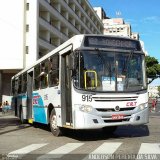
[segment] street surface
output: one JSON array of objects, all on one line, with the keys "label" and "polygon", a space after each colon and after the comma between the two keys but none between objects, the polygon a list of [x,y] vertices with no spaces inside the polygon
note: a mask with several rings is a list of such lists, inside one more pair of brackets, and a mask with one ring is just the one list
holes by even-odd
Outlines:
[{"label": "street surface", "polygon": [[34,126],[27,124],[20,124],[18,118],[14,117],[12,113],[8,113],[5,115],[0,114],[0,159],[6,160],[11,159],[40,160],[49,159],[58,160],[71,160],[106,159],[124,159],[128,160],[133,159],[153,159],[160,160],[160,104],[158,104],[155,112],[150,112],[150,121],[148,124],[139,126],[127,126],[119,127],[113,135],[108,135],[100,130],[78,131],[66,130],[66,135],[59,137],[53,137],[48,127],[44,125],[42,126]]}]

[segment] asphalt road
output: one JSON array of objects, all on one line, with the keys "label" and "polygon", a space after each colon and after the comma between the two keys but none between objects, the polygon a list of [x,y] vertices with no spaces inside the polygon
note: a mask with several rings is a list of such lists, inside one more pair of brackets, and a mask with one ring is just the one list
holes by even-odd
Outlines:
[{"label": "asphalt road", "polygon": [[44,125],[38,126],[34,126],[27,124],[20,124],[19,120],[11,114],[7,114],[2,116],[0,112],[0,159],[27,159],[25,160],[46,159],[78,160],[95,159],[148,159],[160,159],[160,104],[158,104],[156,110],[150,113],[150,120],[148,124],[139,126],[125,126],[119,127],[113,135],[108,135],[101,131],[103,130],[97,130],[79,131],[67,130],[65,136],[58,137],[54,137],[51,133],[48,127]]}]

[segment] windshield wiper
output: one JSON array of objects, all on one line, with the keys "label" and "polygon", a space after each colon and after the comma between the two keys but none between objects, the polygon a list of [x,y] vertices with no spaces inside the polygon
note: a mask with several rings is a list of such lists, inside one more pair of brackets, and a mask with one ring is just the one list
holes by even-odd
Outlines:
[{"label": "windshield wiper", "polygon": [[99,58],[100,58],[101,62],[101,64],[104,64],[104,76],[105,74],[105,69],[107,69],[109,74],[110,80],[111,83],[111,74],[112,76],[111,71],[111,63],[106,63],[106,60],[105,59],[101,54],[100,50],[96,48],[97,53]]}]

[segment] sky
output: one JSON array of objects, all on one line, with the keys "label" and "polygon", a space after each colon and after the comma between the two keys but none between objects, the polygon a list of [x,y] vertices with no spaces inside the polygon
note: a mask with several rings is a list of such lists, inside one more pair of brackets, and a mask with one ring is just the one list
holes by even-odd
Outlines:
[{"label": "sky", "polygon": [[[149,56],[154,57],[160,62],[160,0],[89,0],[90,4],[94,7],[102,7],[106,13],[107,16],[111,18],[123,18],[125,22],[131,24],[132,30],[132,32],[138,32],[140,36],[140,40],[144,41],[145,49],[147,51]],[[117,15],[116,13],[121,13]]]}]

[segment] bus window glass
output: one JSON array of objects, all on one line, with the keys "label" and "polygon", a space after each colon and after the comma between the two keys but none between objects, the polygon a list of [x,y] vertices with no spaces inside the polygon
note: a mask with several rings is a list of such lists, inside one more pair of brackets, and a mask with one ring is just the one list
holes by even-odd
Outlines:
[{"label": "bus window glass", "polygon": [[[147,88],[144,80],[145,76],[143,72],[144,67],[145,67],[143,62],[144,58],[144,56],[140,54],[135,54],[128,52],[123,53],[115,52],[98,51],[94,50],[90,51],[84,51],[86,50],[79,52],[75,53],[75,71],[76,73],[74,77],[74,83],[77,88],[86,90],[99,91],[103,92],[108,91],[135,91],[143,89]],[[95,81],[91,83],[93,84],[88,84],[89,81],[86,73],[92,73],[92,75],[93,76],[89,78]],[[94,87],[92,87],[93,85],[94,83]]]},{"label": "bus window glass", "polygon": [[27,73],[24,73],[22,79],[22,91],[24,94],[27,90]]},{"label": "bus window glass", "polygon": [[41,69],[40,78],[41,84],[41,88],[46,88],[48,85],[48,60],[47,60],[41,64]]},{"label": "bus window glass", "polygon": [[18,78],[16,78],[15,83],[15,94],[18,94]]},{"label": "bus window glass", "polygon": [[20,75],[18,79],[18,93],[21,93],[22,91],[22,75]]},{"label": "bus window glass", "polygon": [[38,66],[35,66],[34,71],[34,89],[36,90],[40,88],[40,76],[39,78],[40,74],[40,65],[36,65]]},{"label": "bus window glass", "polygon": [[134,56],[131,52],[128,57],[128,54],[121,54],[117,55],[118,67],[118,76],[122,76],[117,80],[118,84],[120,81],[121,83],[124,87],[123,87],[124,89],[122,90],[130,90],[130,91],[134,90],[138,90],[142,89],[143,85],[143,79],[142,60],[142,56],[137,54],[134,54]]},{"label": "bus window glass", "polygon": [[11,82],[12,88],[12,95],[16,94],[15,93],[15,79],[12,79],[12,84]]},{"label": "bus window glass", "polygon": [[57,86],[59,83],[59,56],[57,55],[58,56],[53,56],[50,60],[50,64],[49,79],[49,85],[52,86]]}]

